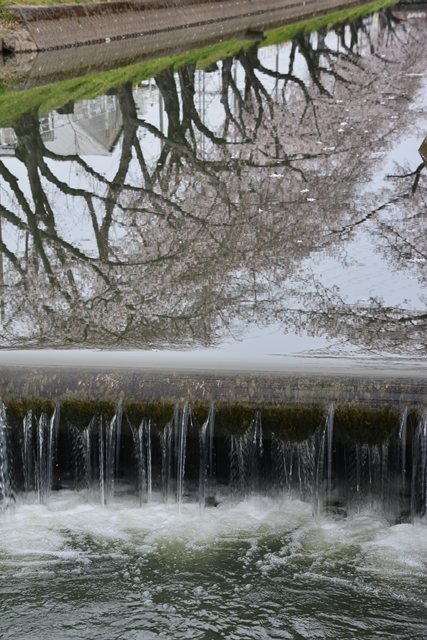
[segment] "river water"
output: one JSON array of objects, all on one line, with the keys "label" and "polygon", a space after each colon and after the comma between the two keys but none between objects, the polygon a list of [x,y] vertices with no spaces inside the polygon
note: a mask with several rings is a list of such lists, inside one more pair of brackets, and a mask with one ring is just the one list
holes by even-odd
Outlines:
[{"label": "river water", "polygon": [[[185,369],[342,372],[421,377],[425,376],[426,284],[426,27],[425,12],[409,15],[385,11],[284,42],[274,39],[253,43],[202,69],[191,63],[162,68],[154,77],[110,87],[107,94],[83,101],[71,94],[51,111],[35,108],[18,114],[0,133],[0,365],[70,364]],[[58,434],[51,414],[24,412],[18,423],[0,406],[0,638],[22,640],[183,638],[224,639],[398,638],[425,639],[427,624],[427,431],[423,403],[405,412],[408,399],[398,397],[394,426],[373,436],[366,421],[355,435],[333,439],[333,405],[327,407],[311,436],[268,431],[255,409],[243,432],[226,426],[213,463],[198,431],[187,448],[188,405],[183,402],[174,438],[167,439],[174,420],[160,426],[149,416],[121,433],[117,423],[97,414],[89,424],[63,422]],[[271,457],[261,473],[256,465],[268,451]],[[208,422],[198,427],[205,438]]]},{"label": "river water", "polygon": [[310,506],[298,500],[253,497],[236,504],[227,500],[201,515],[197,504],[187,504],[179,514],[176,505],[165,505],[159,500],[143,507],[124,497],[109,507],[95,506],[65,491],[55,495],[48,507],[20,502],[14,513],[1,516],[1,576],[0,580],[2,637],[26,639],[59,638],[213,638],[241,639],[250,638],[424,638],[427,615],[427,533],[425,523],[391,525],[380,515],[366,509],[348,518],[313,516]]}]

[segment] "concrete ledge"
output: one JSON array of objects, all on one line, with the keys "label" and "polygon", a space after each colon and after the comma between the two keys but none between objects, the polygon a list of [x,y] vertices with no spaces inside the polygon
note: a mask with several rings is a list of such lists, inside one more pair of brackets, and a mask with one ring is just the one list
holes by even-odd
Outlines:
[{"label": "concrete ledge", "polygon": [[266,406],[287,403],[301,403],[305,405],[334,402],[340,404],[354,403],[377,406],[425,405],[427,401],[427,379],[392,379],[327,375],[311,375],[246,373],[238,374],[203,372],[185,373],[181,372],[161,373],[148,369],[61,367],[0,366],[0,399],[10,396],[47,398],[54,403],[66,399],[80,400],[94,399],[115,402],[121,397],[142,402],[168,402],[172,404],[186,400],[205,403],[216,402],[238,403],[243,405]]}]

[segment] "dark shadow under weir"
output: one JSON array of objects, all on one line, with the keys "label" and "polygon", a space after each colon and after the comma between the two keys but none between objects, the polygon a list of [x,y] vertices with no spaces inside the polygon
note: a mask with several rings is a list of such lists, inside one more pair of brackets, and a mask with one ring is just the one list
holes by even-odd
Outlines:
[{"label": "dark shadow under weir", "polygon": [[3,509],[11,508],[22,496],[47,504],[53,491],[65,489],[86,493],[88,501],[108,504],[118,499],[122,492],[134,493],[142,504],[153,500],[179,503],[198,500],[201,508],[217,505],[225,496],[240,500],[259,493],[277,496],[291,496],[311,503],[314,514],[327,511],[341,516],[367,508],[379,509],[392,522],[412,521],[425,514],[427,503],[427,412],[421,407],[401,408],[324,404],[255,407],[226,403],[206,405],[186,402],[174,405],[157,402],[142,404],[123,401],[118,403],[64,402],[52,408],[37,403],[31,408],[24,402],[10,399],[10,406],[2,402],[0,406],[0,501]]}]

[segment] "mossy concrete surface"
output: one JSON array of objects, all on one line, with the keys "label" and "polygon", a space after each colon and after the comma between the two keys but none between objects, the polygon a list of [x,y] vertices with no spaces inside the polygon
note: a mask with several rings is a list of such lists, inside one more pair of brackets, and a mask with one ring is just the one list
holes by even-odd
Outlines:
[{"label": "mossy concrete surface", "polygon": [[0,371],[0,396],[15,416],[21,419],[30,408],[38,417],[42,412],[52,413],[57,403],[61,405],[62,424],[68,421],[80,428],[87,426],[95,413],[103,413],[108,420],[112,418],[120,401],[124,411],[134,425],[139,425],[144,417],[161,429],[172,419],[176,406],[189,402],[195,418],[200,425],[206,420],[212,403],[216,408],[216,433],[240,435],[246,431],[257,414],[261,415],[264,432],[294,441],[304,440],[324,422],[331,402],[335,405],[334,435],[338,441],[349,439],[367,443],[382,442],[387,435],[397,428],[402,411],[406,406],[414,424],[427,401],[427,382],[422,380],[378,380],[359,378],[251,375],[239,376],[214,375],[160,374],[140,371],[43,368],[3,367]]}]

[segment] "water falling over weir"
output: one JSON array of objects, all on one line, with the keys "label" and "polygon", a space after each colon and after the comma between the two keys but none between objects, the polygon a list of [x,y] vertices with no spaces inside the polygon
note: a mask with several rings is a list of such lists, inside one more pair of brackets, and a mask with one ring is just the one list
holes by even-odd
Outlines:
[{"label": "water falling over weir", "polygon": [[256,494],[298,498],[312,504],[313,515],[327,512],[343,516],[367,507],[379,510],[393,522],[408,522],[424,515],[427,507],[427,412],[401,411],[388,426],[378,425],[382,438],[375,442],[341,434],[342,412],[332,404],[320,416],[318,425],[305,438],[286,437],[286,425],[271,424],[260,409],[246,410],[238,423],[232,421],[230,412],[217,411],[214,404],[204,414],[194,411],[188,402],[178,405],[165,423],[148,414],[135,424],[131,412],[125,412],[120,401],[112,418],[98,410],[86,424],[74,425],[57,404],[52,414],[43,411],[38,415],[31,409],[18,419],[3,402],[0,406],[0,497],[3,510],[12,509],[17,497],[47,505],[52,491],[71,489],[87,496],[88,502],[107,505],[119,499],[123,492],[136,494],[140,504],[158,501],[177,504],[180,511],[184,502],[198,502],[202,511],[208,506],[216,506],[225,495],[237,501]]}]

